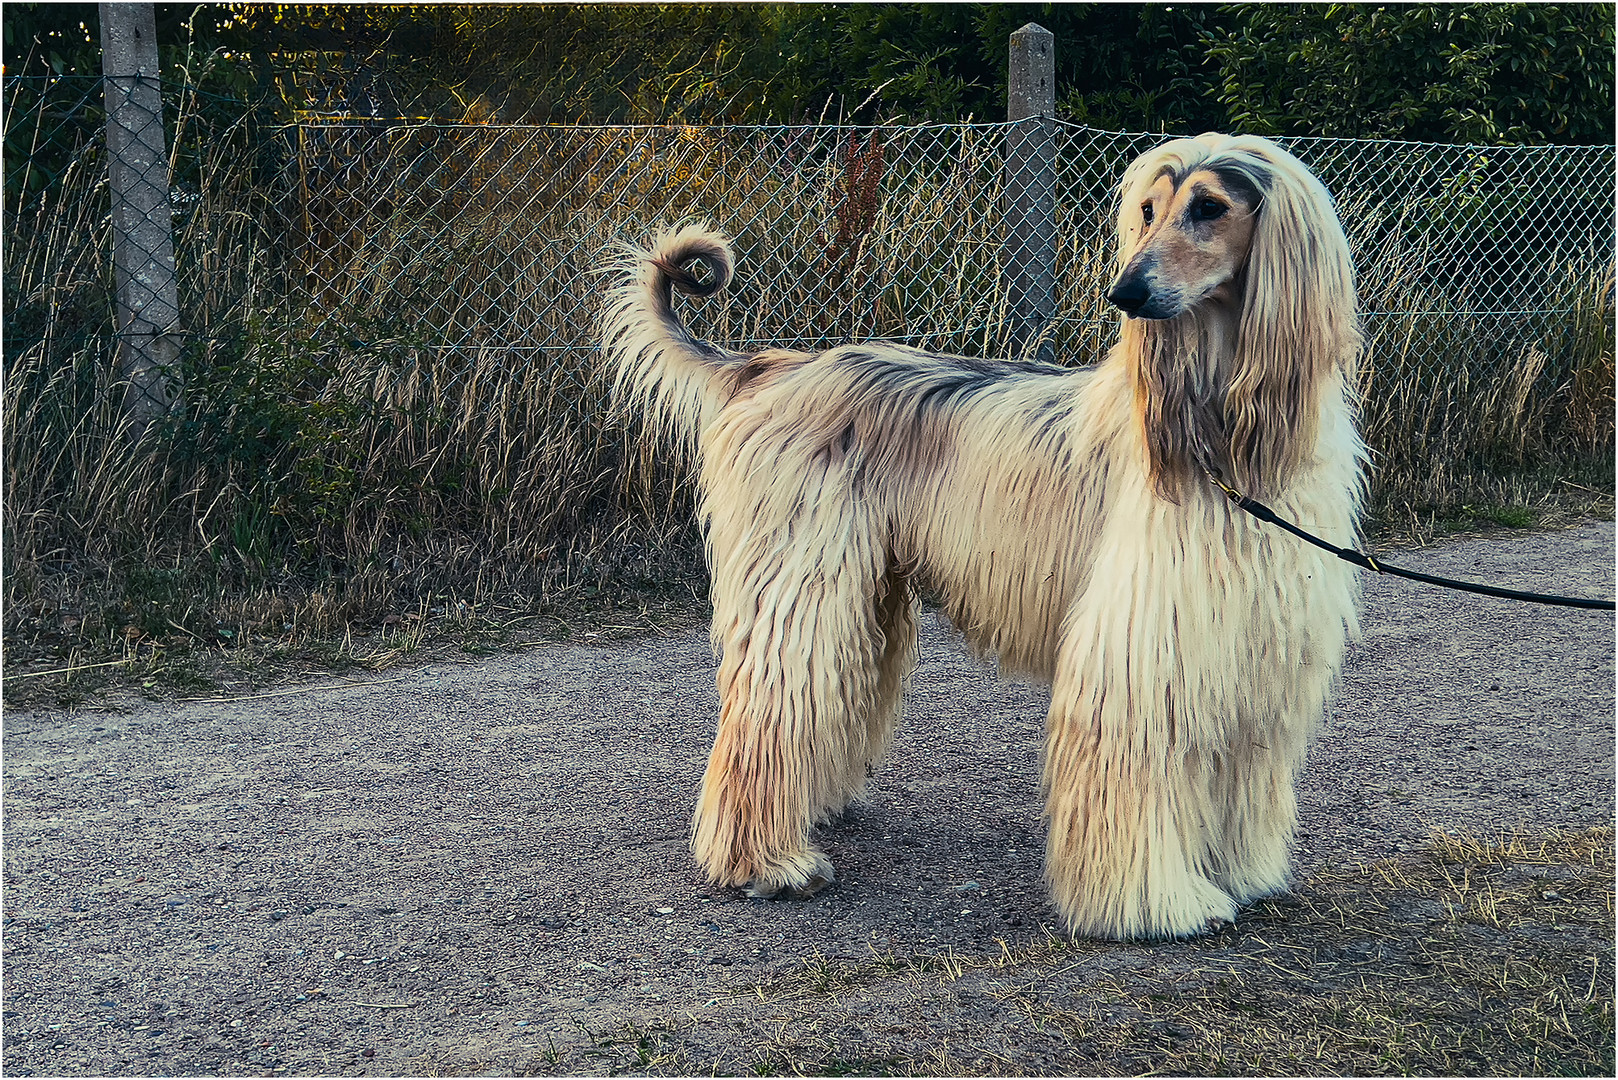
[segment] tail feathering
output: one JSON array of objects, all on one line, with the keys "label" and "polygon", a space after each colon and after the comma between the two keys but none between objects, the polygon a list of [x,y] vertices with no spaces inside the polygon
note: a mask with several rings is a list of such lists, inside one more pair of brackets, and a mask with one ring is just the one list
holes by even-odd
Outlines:
[{"label": "tail feathering", "polygon": [[[614,371],[614,395],[620,409],[639,411],[658,435],[694,457],[698,437],[722,408],[722,373],[745,357],[694,338],[673,311],[673,290],[701,299],[723,290],[733,277],[734,256],[727,236],[703,222],[692,222],[658,231],[647,250],[626,242],[617,248],[618,260],[608,269],[621,281],[608,293],[602,316],[602,346]],[[692,265],[706,269],[707,281],[697,277]]]}]

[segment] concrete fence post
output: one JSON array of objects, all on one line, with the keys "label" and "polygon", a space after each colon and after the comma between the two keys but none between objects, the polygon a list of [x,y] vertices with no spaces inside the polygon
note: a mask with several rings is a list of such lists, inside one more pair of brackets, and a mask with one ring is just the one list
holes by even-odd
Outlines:
[{"label": "concrete fence post", "polygon": [[1056,172],[1054,34],[1031,22],[1010,35],[1007,121],[1013,122],[1007,133],[1004,181],[1002,260],[1013,355],[1051,361],[1055,353],[1048,332],[1055,313],[1055,176]]},{"label": "concrete fence post", "polygon": [[114,279],[116,295],[117,371],[126,385],[124,405],[133,439],[139,440],[154,421],[181,406],[179,308],[169,186],[169,163],[164,132],[154,11],[151,3],[100,3],[100,16]]}]

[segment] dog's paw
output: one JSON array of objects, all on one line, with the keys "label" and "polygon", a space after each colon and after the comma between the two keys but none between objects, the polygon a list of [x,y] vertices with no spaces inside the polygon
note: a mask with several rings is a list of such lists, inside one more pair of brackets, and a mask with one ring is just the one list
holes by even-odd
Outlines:
[{"label": "dog's paw", "polygon": [[785,869],[780,877],[769,879],[757,878],[743,887],[747,896],[758,899],[807,899],[835,881],[835,873],[829,857],[819,850],[813,850],[798,864]]},{"label": "dog's paw", "polygon": [[1205,879],[1193,879],[1190,888],[1160,909],[1158,922],[1150,937],[1186,938],[1215,933],[1234,924],[1237,917],[1238,906],[1232,897]]},{"label": "dog's paw", "polygon": [[1179,882],[1177,889],[1147,895],[1129,918],[1091,928],[1090,932],[1099,936],[1127,940],[1165,940],[1193,938],[1217,932],[1236,923],[1238,907],[1231,897],[1205,878],[1191,877]]},{"label": "dog's paw", "polygon": [[833,883],[834,877],[829,874],[825,876],[817,875],[802,885],[774,886],[762,886],[756,883],[750,884],[746,889],[747,895],[754,898],[776,900],[803,900],[811,897]]}]

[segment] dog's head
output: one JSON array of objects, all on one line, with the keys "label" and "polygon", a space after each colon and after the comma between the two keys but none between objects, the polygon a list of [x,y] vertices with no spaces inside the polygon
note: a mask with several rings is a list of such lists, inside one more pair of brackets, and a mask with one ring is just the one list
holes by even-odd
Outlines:
[{"label": "dog's head", "polygon": [[1172,140],[1142,155],[1125,171],[1117,220],[1119,271],[1107,294],[1109,301],[1134,318],[1171,319],[1204,303],[1244,305],[1265,295],[1284,294],[1296,300],[1315,294],[1352,298],[1352,275],[1347,246],[1329,194],[1301,162],[1269,140],[1251,136],[1208,135]]},{"label": "dog's head", "polygon": [[1246,270],[1263,196],[1248,172],[1229,161],[1210,163],[1202,140],[1177,140],[1138,159],[1125,176],[1118,222],[1120,270],[1106,298],[1131,317],[1150,319],[1171,319],[1202,303],[1233,305],[1240,302],[1239,288]]},{"label": "dog's head", "polygon": [[[1119,269],[1106,297],[1126,314],[1124,336],[1148,362],[1141,372],[1149,421],[1169,422],[1171,412],[1196,413],[1194,440],[1233,466],[1238,477],[1261,489],[1273,489],[1304,452],[1314,424],[1313,387],[1333,368],[1350,369],[1361,344],[1349,249],[1329,194],[1303,164],[1276,144],[1258,137],[1208,134],[1167,142],[1142,155],[1127,169],[1121,185],[1117,224]],[[1212,348],[1209,333],[1218,326],[1225,345]]]}]

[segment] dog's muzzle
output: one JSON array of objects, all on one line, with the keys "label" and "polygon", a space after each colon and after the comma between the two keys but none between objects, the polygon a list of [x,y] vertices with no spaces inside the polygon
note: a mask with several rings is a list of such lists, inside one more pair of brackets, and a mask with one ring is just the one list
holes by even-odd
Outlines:
[{"label": "dog's muzzle", "polygon": [[1127,314],[1140,316],[1151,300],[1151,290],[1141,275],[1127,275],[1119,278],[1106,293],[1106,299]]},{"label": "dog's muzzle", "polygon": [[1154,289],[1151,283],[1151,265],[1147,263],[1137,266],[1127,267],[1106,293],[1107,300],[1130,316],[1143,319],[1158,320],[1173,318],[1184,310],[1183,297],[1175,290]]}]

